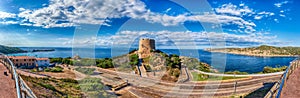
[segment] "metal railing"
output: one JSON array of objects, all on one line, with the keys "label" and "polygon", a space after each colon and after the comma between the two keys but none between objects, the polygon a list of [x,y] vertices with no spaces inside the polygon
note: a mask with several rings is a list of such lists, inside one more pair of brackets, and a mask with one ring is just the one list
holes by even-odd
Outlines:
[{"label": "metal railing", "polygon": [[294,72],[293,71],[299,67],[299,63],[300,61],[299,57],[297,58],[291,62],[290,61],[290,66],[289,66],[281,77],[279,81],[274,84],[274,85],[265,96],[264,98],[272,98],[277,97],[275,98],[280,98],[281,92],[285,84],[288,79],[290,74]]},{"label": "metal railing", "polygon": [[19,98],[37,98],[30,88],[28,87],[24,81],[18,74],[16,70],[16,68],[10,59],[5,54],[1,53],[0,54],[0,63],[3,63],[4,67],[5,65],[11,74],[13,80],[14,78],[16,90],[17,96]]}]

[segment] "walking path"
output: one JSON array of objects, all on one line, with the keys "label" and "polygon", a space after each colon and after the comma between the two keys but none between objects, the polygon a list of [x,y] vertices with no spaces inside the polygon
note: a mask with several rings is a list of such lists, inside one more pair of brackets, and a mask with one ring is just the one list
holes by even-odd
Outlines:
[{"label": "walking path", "polygon": [[[12,77],[11,75],[6,68],[1,62],[0,65],[0,98],[16,98],[17,96],[15,85],[15,81],[10,77]],[[3,73],[6,71],[8,75],[9,76],[7,76]]]},{"label": "walking path", "polygon": [[300,93],[300,68],[298,68],[287,78],[289,78],[286,82],[282,90],[281,94],[281,98],[299,98],[300,94],[299,91]]}]

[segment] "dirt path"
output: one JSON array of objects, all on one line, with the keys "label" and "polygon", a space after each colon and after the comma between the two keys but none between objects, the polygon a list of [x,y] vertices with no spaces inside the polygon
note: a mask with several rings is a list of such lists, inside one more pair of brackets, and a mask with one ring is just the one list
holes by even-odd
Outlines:
[{"label": "dirt path", "polygon": [[281,94],[281,98],[299,98],[300,94],[299,91],[300,93],[300,68],[297,68],[289,77],[289,78],[286,82],[285,86],[284,86],[282,91]]},{"label": "dirt path", "polygon": [[[17,96],[15,86],[15,82],[11,77],[11,75],[6,68],[1,62],[0,64],[0,98],[16,98]],[[4,71],[6,71],[8,74],[8,76],[4,75]]]}]

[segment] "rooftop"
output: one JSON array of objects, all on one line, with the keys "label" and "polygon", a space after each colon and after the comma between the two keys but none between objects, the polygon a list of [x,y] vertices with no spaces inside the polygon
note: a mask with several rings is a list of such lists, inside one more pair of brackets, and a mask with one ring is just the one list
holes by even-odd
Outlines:
[{"label": "rooftop", "polygon": [[36,60],[49,60],[49,58],[36,58]]},{"label": "rooftop", "polygon": [[27,56],[9,56],[9,58],[16,59],[35,59],[35,57]]}]

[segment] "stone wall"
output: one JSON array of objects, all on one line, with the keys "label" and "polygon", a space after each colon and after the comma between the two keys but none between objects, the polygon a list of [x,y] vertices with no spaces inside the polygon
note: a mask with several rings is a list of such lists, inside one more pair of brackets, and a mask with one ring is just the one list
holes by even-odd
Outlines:
[{"label": "stone wall", "polygon": [[150,56],[150,51],[155,49],[155,40],[151,39],[146,39],[142,38],[144,39],[140,39],[139,44],[139,48],[138,52],[141,56],[141,58],[145,58],[149,56]]}]

